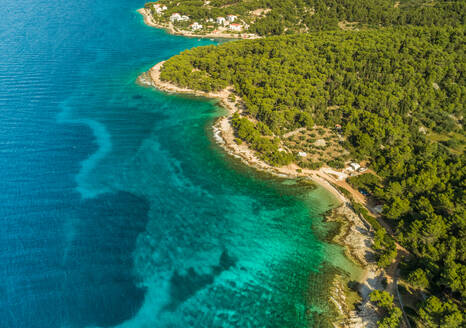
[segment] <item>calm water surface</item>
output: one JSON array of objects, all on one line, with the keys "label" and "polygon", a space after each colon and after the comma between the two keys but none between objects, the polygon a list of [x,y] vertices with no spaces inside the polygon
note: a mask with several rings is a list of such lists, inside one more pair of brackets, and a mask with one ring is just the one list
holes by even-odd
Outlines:
[{"label": "calm water surface", "polygon": [[325,287],[336,267],[349,268],[340,248],[323,242],[328,225],[322,223],[321,214],[335,204],[333,198],[323,190],[310,191],[286,181],[266,179],[228,158],[212,141],[211,122],[222,113],[213,103],[202,99],[171,96],[135,84],[136,77],[157,62],[192,47],[210,44],[214,41],[175,37],[145,26],[135,10],[144,4],[138,0],[92,1],[2,0],[0,31],[0,326],[9,328],[102,327],[323,327],[328,324],[329,306]]}]

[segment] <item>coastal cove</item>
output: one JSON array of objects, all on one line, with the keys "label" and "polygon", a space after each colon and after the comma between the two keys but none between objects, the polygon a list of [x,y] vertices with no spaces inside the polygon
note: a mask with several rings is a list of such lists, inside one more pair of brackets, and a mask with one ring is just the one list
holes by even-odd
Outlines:
[{"label": "coastal cove", "polygon": [[[325,240],[341,245],[345,248],[345,255],[356,265],[360,265],[362,269],[354,267],[350,270],[352,275],[334,273],[327,291],[327,298],[335,309],[334,315],[326,319],[336,327],[375,327],[379,317],[375,308],[370,302],[369,297],[370,292],[375,289],[383,289],[382,282],[385,278],[383,271],[379,269],[375,263],[375,256],[370,246],[373,242],[373,230],[367,222],[355,213],[351,206],[351,202],[336,187],[341,183],[326,169],[313,170],[305,169],[298,171],[296,165],[290,165],[282,167],[271,166],[257,157],[255,152],[245,144],[237,144],[233,128],[231,124],[232,115],[236,112],[242,112],[238,99],[232,101],[230,97],[233,93],[232,86],[217,92],[204,92],[181,87],[160,79],[160,74],[164,61],[157,64],[138,78],[138,83],[153,87],[166,93],[178,95],[188,95],[215,100],[226,110],[227,114],[220,116],[212,126],[215,142],[229,155],[238,160],[243,164],[269,176],[273,176],[283,179],[291,179],[313,184],[315,183],[333,195],[337,202],[332,210],[326,213],[326,222],[334,222],[340,227],[336,229],[335,236],[329,235]],[[357,291],[361,297],[356,296],[357,301],[361,303],[358,309],[355,308],[354,299],[356,291],[349,291],[348,284],[357,281]]]},{"label": "coastal cove", "polygon": [[291,177],[269,175],[245,165],[216,143],[219,135],[213,127],[224,122],[224,109],[211,99],[167,94],[134,82],[152,66],[186,49],[216,43],[210,40],[175,36],[146,26],[137,10],[142,4],[130,0],[65,2],[59,7],[44,0],[27,0],[27,6],[19,8],[16,2],[7,0],[8,19],[0,23],[6,41],[0,45],[0,103],[2,107],[2,193],[0,245],[5,249],[0,258],[0,315],[5,328],[112,327],[331,327],[333,320],[343,318],[331,297],[336,274],[355,281],[361,270],[345,256],[344,248],[330,241],[339,225],[324,221],[324,214],[339,204],[338,195],[320,186]]}]

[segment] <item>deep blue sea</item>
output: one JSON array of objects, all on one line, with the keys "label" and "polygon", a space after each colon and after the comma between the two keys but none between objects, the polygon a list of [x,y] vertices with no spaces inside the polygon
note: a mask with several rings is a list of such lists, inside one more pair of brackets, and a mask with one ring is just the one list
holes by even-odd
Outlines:
[{"label": "deep blue sea", "polygon": [[332,314],[326,287],[333,271],[350,268],[339,247],[323,242],[330,225],[322,222],[322,214],[336,203],[325,190],[304,188],[291,181],[268,178],[247,168],[222,152],[212,139],[211,123],[223,112],[210,100],[169,95],[135,84],[137,76],[158,62],[189,48],[210,44],[215,41],[176,37],[146,26],[136,10],[145,3],[139,0],[90,1],[2,0],[0,26],[0,328],[109,327],[326,327]]}]

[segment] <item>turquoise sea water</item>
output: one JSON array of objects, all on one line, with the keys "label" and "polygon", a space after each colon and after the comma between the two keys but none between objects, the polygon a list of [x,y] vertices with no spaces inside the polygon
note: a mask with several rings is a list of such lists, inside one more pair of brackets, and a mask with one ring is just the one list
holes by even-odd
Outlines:
[{"label": "turquoise sea water", "polygon": [[4,0],[0,25],[0,316],[1,327],[321,327],[328,326],[331,315],[326,287],[333,271],[351,268],[340,247],[323,242],[330,225],[322,223],[322,214],[336,203],[324,189],[309,190],[289,180],[272,179],[245,167],[222,152],[212,139],[211,123],[223,112],[213,102],[198,98],[171,96],[135,84],[136,77],[159,61],[192,47],[209,44],[216,41],[176,37],[146,26],[135,10],[144,4],[140,0],[88,1]]}]

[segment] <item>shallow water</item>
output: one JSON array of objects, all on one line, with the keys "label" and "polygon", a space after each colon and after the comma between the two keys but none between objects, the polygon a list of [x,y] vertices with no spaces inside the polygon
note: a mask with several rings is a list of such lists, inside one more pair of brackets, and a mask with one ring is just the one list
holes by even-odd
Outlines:
[{"label": "shallow water", "polygon": [[322,242],[330,225],[322,223],[322,214],[336,202],[324,189],[309,190],[295,185],[293,181],[268,178],[245,167],[222,152],[213,141],[211,123],[223,112],[212,102],[200,98],[169,96],[135,84],[136,77],[157,62],[192,47],[214,43],[212,41],[175,37],[145,26],[135,10],[144,4],[139,1],[62,1],[28,0],[20,1],[4,0],[0,23],[0,194],[0,316],[3,327],[270,327],[327,326],[331,314],[326,292],[329,277],[336,267],[352,270],[339,247]]}]

